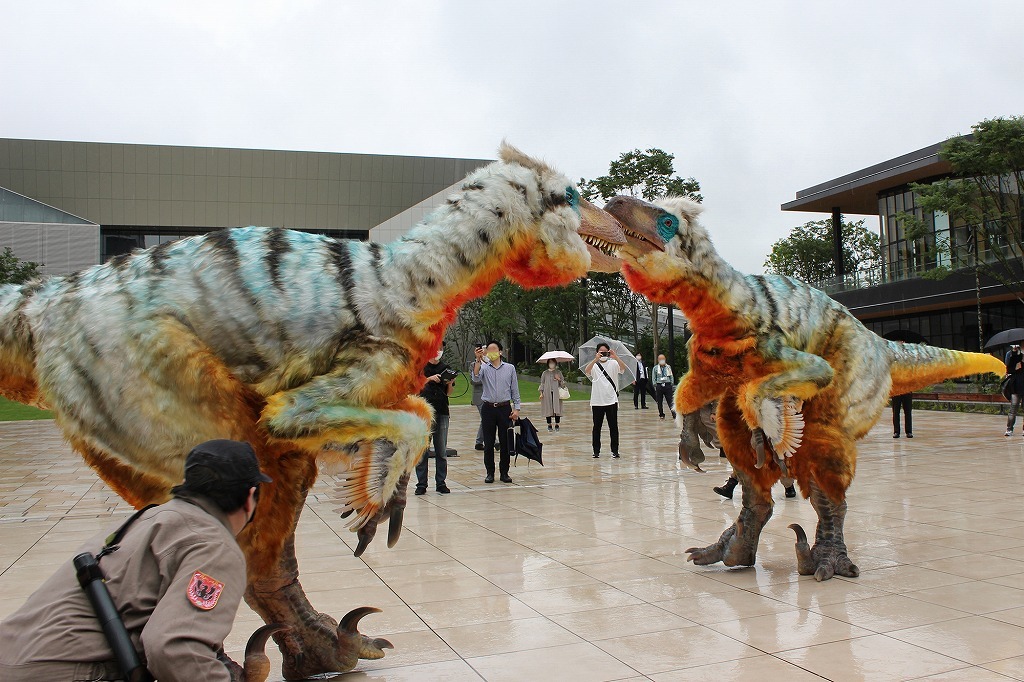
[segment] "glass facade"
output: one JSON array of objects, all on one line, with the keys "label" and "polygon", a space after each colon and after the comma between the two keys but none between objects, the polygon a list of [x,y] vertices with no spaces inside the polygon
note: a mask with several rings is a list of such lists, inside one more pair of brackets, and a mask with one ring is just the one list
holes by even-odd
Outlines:
[{"label": "glass facade", "polygon": [[[925,271],[938,268],[956,269],[973,266],[977,259],[984,263],[992,263],[1008,258],[1021,258],[1020,246],[1024,241],[1020,235],[1001,234],[1002,227],[996,222],[988,222],[981,231],[961,220],[952,222],[946,213],[922,210],[917,195],[907,187],[888,190],[879,194],[878,205],[883,260],[883,281],[898,281],[920,276]],[[993,178],[991,180],[991,195],[1010,219],[1006,224],[1013,224],[1013,216],[1020,217],[1022,206],[1020,191],[1014,177]],[[923,224],[922,234],[908,234],[906,220],[901,217],[904,213],[912,215]],[[1017,220],[1015,229],[1020,229],[1023,221]]]},{"label": "glass facade", "polygon": [[[929,345],[973,351],[979,351],[977,308],[972,306],[953,310],[941,310],[918,314],[894,317],[883,320],[866,320],[862,321],[867,328],[881,335],[900,329],[915,332],[923,336]],[[1002,330],[1024,326],[1024,307],[1017,301],[1007,301],[997,303],[983,304],[981,308],[982,314],[981,335],[983,340]]]},{"label": "glass facade", "polygon": [[[101,231],[101,262],[105,262],[115,256],[128,253],[138,248],[145,249],[162,243],[175,241],[182,238],[208,233],[221,228],[197,227],[193,228],[171,227],[167,228],[135,226],[102,226]],[[309,229],[300,231],[316,234],[321,234],[340,239],[367,240],[369,232],[361,230],[323,230]]]}]

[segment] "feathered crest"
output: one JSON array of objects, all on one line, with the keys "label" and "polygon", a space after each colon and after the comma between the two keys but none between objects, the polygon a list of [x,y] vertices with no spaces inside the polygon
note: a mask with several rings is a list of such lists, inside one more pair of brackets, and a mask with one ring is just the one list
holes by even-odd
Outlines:
[{"label": "feathered crest", "polygon": [[506,163],[514,163],[535,171],[539,174],[549,174],[558,172],[542,161],[529,156],[507,142],[504,139],[499,147],[498,154],[499,159]]}]

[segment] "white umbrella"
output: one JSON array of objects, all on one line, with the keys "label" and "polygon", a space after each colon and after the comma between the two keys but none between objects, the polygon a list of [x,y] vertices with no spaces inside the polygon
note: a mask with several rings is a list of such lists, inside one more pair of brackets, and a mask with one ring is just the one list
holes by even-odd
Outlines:
[{"label": "white umbrella", "polygon": [[542,364],[551,359],[553,359],[559,362],[570,362],[575,360],[575,356],[567,352],[559,350],[555,350],[546,352],[538,358],[536,362]]},{"label": "white umbrella", "polygon": [[626,365],[626,371],[621,373],[618,378],[619,390],[631,384],[635,379],[637,363],[634,353],[623,342],[605,337],[595,336],[583,344],[578,349],[580,366],[583,367],[592,361],[596,355],[597,344],[606,343]]}]

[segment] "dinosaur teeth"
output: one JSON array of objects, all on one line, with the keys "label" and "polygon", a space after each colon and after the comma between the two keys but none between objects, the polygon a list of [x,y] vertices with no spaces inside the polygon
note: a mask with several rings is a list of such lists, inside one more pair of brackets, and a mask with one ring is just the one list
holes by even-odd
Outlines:
[{"label": "dinosaur teeth", "polygon": [[606,255],[614,257],[617,257],[618,249],[606,241],[598,237],[591,235],[581,235],[586,243],[594,247]]}]

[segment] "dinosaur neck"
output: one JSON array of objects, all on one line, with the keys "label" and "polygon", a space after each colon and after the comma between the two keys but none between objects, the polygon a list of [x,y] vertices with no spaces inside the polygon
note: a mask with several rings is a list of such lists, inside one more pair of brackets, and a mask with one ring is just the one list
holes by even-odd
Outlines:
[{"label": "dinosaur neck", "polygon": [[505,265],[513,252],[524,248],[524,244],[513,244],[509,237],[507,224],[468,214],[453,204],[437,211],[402,238],[382,247],[381,269],[385,290],[380,292],[382,314],[398,322],[398,326],[410,336],[408,343],[429,359],[440,345],[446,329],[455,319],[459,309],[467,302],[485,295],[505,274]]},{"label": "dinosaur neck", "polygon": [[[749,334],[748,325],[743,319],[743,301],[749,299],[750,286],[743,275],[722,259],[713,251],[708,251],[685,267],[679,267],[679,260],[663,260],[664,270],[659,268],[653,272],[651,279],[666,284],[640,284],[640,290],[647,292],[653,288],[656,300],[672,302],[686,315],[691,330],[704,336],[720,338],[738,338]],[[644,275],[633,271],[628,279],[643,279]]]}]

